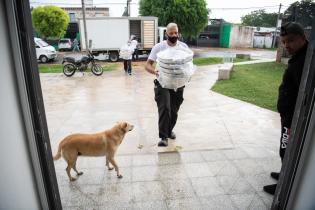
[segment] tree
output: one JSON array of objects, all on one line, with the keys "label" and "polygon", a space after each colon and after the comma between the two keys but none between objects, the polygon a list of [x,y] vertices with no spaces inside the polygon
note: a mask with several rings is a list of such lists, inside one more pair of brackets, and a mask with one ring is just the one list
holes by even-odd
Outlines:
[{"label": "tree", "polygon": [[50,37],[61,37],[64,35],[67,28],[69,22],[69,18],[66,12],[62,9],[58,7],[54,6],[45,6],[41,7],[37,7],[32,10],[32,21],[34,28],[38,31],[41,36],[45,38]]},{"label": "tree", "polygon": [[184,38],[191,40],[191,38],[196,37],[204,28],[208,22],[208,11],[205,0],[144,0],[140,0],[140,6],[139,11],[140,15],[145,16],[155,16],[159,18],[159,26],[166,26],[168,23],[173,22],[177,23],[180,31],[183,34]]},{"label": "tree", "polygon": [[254,11],[249,14],[245,15],[246,16],[241,17],[242,23],[242,25],[252,26],[259,27],[274,27],[276,26],[277,18],[277,13],[266,13],[264,9],[260,10],[258,10]]},{"label": "tree", "polygon": [[312,20],[315,16],[315,2],[312,0],[303,0],[300,2],[295,2],[290,5],[287,10],[286,9],[283,16],[284,22],[289,22],[294,21],[298,22],[304,26],[311,26],[312,24]]}]

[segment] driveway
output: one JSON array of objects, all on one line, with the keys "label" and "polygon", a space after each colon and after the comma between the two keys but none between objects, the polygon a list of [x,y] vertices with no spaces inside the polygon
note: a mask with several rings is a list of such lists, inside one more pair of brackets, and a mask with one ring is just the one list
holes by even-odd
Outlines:
[{"label": "driveway", "polygon": [[171,142],[170,147],[161,149],[157,147],[158,138],[157,109],[153,94],[153,81],[154,77],[143,70],[143,66],[135,66],[133,76],[124,75],[123,70],[108,72],[99,77],[88,74],[76,73],[72,78],[67,78],[61,74],[41,74],[41,82],[53,154],[57,151],[58,142],[66,135],[78,132],[84,133],[97,132],[109,128],[117,121],[125,120],[135,125],[135,129],[126,135],[125,139],[118,150],[117,158],[124,177],[121,181],[117,180],[113,172],[109,172],[104,169],[104,158],[80,158],[77,167],[85,169],[85,174],[74,183],[69,184],[65,170],[65,164],[63,160],[55,162],[56,170],[63,206],[67,209],[75,209],[84,206],[97,209],[125,207],[127,209],[136,209],[140,207],[151,206],[145,209],[200,209],[209,209],[209,206],[220,206],[221,200],[223,209],[269,209],[273,198],[262,191],[262,185],[275,183],[269,176],[270,171],[276,171],[280,169],[280,161],[278,157],[280,121],[277,113],[234,99],[218,94],[210,90],[218,75],[218,65],[199,67],[189,84],[185,88],[183,105],[180,109],[178,121],[174,130],[177,136],[176,140]]}]

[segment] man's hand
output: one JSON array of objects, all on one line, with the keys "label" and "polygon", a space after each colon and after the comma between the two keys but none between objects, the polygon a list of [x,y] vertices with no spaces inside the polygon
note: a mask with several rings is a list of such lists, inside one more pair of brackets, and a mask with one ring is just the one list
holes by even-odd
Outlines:
[{"label": "man's hand", "polygon": [[145,65],[145,70],[150,73],[156,75],[158,78],[158,74],[159,76],[157,69],[156,71],[154,67],[153,66],[154,62],[155,61],[151,60],[148,59]]}]

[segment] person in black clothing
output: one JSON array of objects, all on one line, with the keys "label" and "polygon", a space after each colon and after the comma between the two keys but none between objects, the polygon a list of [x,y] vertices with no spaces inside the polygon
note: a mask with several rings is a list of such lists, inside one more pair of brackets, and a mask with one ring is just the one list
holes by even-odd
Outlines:
[{"label": "person in black clothing", "polygon": [[[288,60],[288,66],[284,73],[281,84],[279,87],[279,92],[277,105],[277,109],[280,114],[281,120],[281,130],[280,145],[279,154],[281,158],[281,162],[283,160],[287,144],[290,138],[290,130],[294,112],[300,84],[302,74],[304,65],[308,43],[305,36],[303,28],[300,24],[293,22],[289,22],[282,26],[280,34],[282,43],[284,47],[292,57]],[[264,191],[270,194],[274,194],[276,189],[277,184],[263,186]],[[271,172],[271,177],[272,177],[278,180],[280,174],[276,172]]]}]

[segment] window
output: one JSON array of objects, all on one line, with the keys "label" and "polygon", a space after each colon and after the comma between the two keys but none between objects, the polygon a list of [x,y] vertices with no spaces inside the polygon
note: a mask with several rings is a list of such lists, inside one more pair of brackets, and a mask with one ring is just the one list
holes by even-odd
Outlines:
[{"label": "window", "polygon": [[69,16],[70,22],[75,22],[76,20],[75,13],[69,13]]}]

